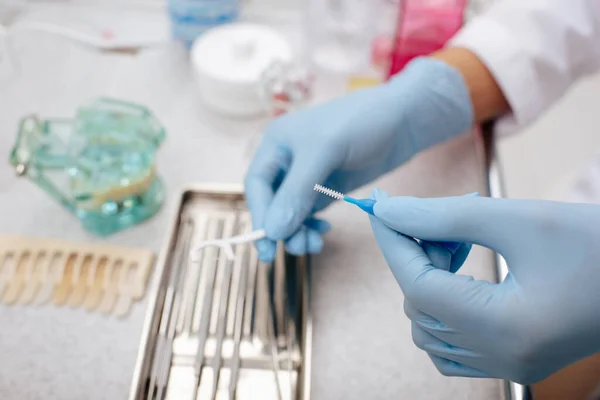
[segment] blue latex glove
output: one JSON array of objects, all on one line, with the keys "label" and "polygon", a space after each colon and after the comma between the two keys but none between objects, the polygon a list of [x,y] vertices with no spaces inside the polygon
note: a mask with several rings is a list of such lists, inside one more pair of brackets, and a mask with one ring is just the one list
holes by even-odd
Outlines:
[{"label": "blue latex glove", "polygon": [[361,90],[319,106],[284,115],[270,124],[249,168],[245,181],[247,202],[252,214],[254,229],[265,228],[269,240],[260,241],[257,245],[262,261],[270,261],[275,253],[275,240],[287,239],[287,249],[294,254],[319,251],[322,245],[320,235],[310,228],[307,235],[298,232],[307,217],[327,206],[332,200],[313,192],[313,186],[318,183],[342,192],[348,192],[365,184],[400,165],[425,148],[453,137],[468,130],[472,126],[473,115],[469,93],[459,72],[439,60],[424,58],[414,60],[404,71],[387,84]]},{"label": "blue latex glove", "polygon": [[[415,344],[428,353],[438,370],[448,376],[489,377],[502,378],[525,384],[538,381],[565,366],[600,350],[600,207],[592,205],[466,197],[423,199],[404,197],[389,198],[381,191],[373,193],[377,201],[371,220],[376,239],[405,296],[405,312],[412,321],[412,334]],[[451,273],[463,263],[461,259],[451,261],[451,272],[437,268],[426,250],[414,240],[404,235],[435,241],[452,241],[480,244],[502,254],[511,272],[503,283],[495,284]]]}]

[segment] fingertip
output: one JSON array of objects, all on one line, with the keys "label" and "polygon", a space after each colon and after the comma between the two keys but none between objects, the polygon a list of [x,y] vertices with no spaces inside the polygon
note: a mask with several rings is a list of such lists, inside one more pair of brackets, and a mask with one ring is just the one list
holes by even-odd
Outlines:
[{"label": "fingertip", "polygon": [[297,232],[285,241],[285,246],[287,251],[291,254],[296,256],[300,256],[306,254],[308,249],[307,236],[307,232],[302,230]]},{"label": "fingertip", "polygon": [[[382,211],[383,209],[381,204],[381,201],[378,201],[373,207],[373,215],[379,218],[380,215],[382,215]],[[373,196],[372,199],[374,199]]]},{"label": "fingertip", "polygon": [[430,353],[427,353],[437,370],[444,376],[448,377],[457,376],[457,364],[454,362],[437,356]]},{"label": "fingertip", "polygon": [[390,215],[389,217],[391,206],[391,202],[394,202],[399,198],[395,197],[392,198],[383,191],[384,195],[379,194],[375,200],[377,201],[373,207],[373,212],[375,216],[376,216],[388,226],[394,226],[388,224],[388,220],[390,220]]},{"label": "fingertip", "polygon": [[277,240],[283,240],[289,237],[293,232],[292,228],[299,226],[298,219],[299,219],[297,213],[291,208],[284,208],[273,205],[271,210],[267,214],[264,225],[268,237]]},{"label": "fingertip", "polygon": [[[383,224],[377,217],[369,216],[376,241],[383,254],[386,261],[396,279],[407,296],[407,291],[420,276],[429,269],[428,265],[430,262],[420,245],[412,238],[405,236]],[[417,262],[413,261],[420,260]]]},{"label": "fingertip", "polygon": [[369,195],[369,199],[376,200],[378,196],[379,190],[378,188],[374,188],[370,193]]},{"label": "fingertip", "polygon": [[289,237],[300,228],[313,209],[318,195],[313,189],[314,184],[324,182],[339,163],[340,155],[328,148],[319,150],[316,154],[314,149],[304,148],[294,152],[290,168],[287,172],[285,178],[275,194],[265,222],[265,231],[274,238],[283,239]]},{"label": "fingertip", "polygon": [[386,199],[390,197],[388,193],[387,193],[381,189],[377,188],[374,188],[371,192],[369,198],[374,199],[372,200],[380,201]]},{"label": "fingertip", "polygon": [[391,240],[390,236],[393,234],[395,237],[395,233],[392,233],[390,229],[381,222],[377,217],[373,215],[369,215],[370,224],[376,241],[379,247],[383,249],[384,244]]},{"label": "fingertip", "polygon": [[317,254],[321,252],[323,248],[324,244],[323,240],[319,232],[313,231],[308,231],[307,236],[308,234],[308,249],[309,253],[313,254]]},{"label": "fingertip", "polygon": [[[376,199],[377,201],[374,210],[377,216],[382,217],[388,217],[388,214],[390,214],[395,210],[399,209],[402,210],[406,207],[411,207],[413,202],[412,201],[413,197],[397,197],[391,198],[387,197],[385,198]],[[389,200],[390,201],[384,201]]]},{"label": "fingertip", "polygon": [[492,376],[485,372],[465,365],[457,362],[428,353],[428,355],[440,373],[445,376],[451,377],[456,376],[474,378],[492,378]]},{"label": "fingertip", "polygon": [[381,230],[386,229],[384,230],[389,230],[377,217],[376,215],[368,215],[372,229],[377,239],[377,235]]},{"label": "fingertip", "polygon": [[289,253],[293,255],[299,256],[307,254],[307,253],[314,254],[320,253],[323,247],[324,243],[319,232],[315,230],[307,229],[309,230],[301,230],[297,232],[285,242],[286,248]]},{"label": "fingertip", "polygon": [[448,271],[451,267],[452,258],[452,254],[446,249],[439,244],[434,242],[423,241],[421,244],[423,249],[433,264],[436,268]]},{"label": "fingertip", "polygon": [[259,229],[264,227],[266,220],[269,216],[268,212],[274,197],[274,189],[278,186],[277,182],[289,167],[291,160],[291,154],[283,147],[277,145],[272,141],[263,139],[253,158],[247,171],[244,179],[245,201],[251,215],[254,229]]},{"label": "fingertip", "polygon": [[275,259],[276,249],[276,242],[266,239],[262,239],[256,242],[256,246],[258,253],[259,260],[265,263],[270,263]]},{"label": "fingertip", "polygon": [[443,204],[437,199],[425,199],[414,197],[403,196],[399,197],[394,197],[377,202],[374,207],[374,214],[386,225],[395,230],[406,234],[410,236],[430,239],[422,232],[438,232],[444,227],[445,217]]},{"label": "fingertip", "polygon": [[472,246],[470,243],[462,243],[458,249],[453,256],[450,267],[450,272],[455,273],[460,269],[468,257],[470,253]]},{"label": "fingertip", "polygon": [[305,226],[310,229],[316,231],[321,234],[323,234],[328,233],[331,229],[331,225],[328,221],[321,219],[314,218],[310,218],[305,221]]},{"label": "fingertip", "polygon": [[369,215],[370,223],[376,239],[379,245],[381,245],[390,241],[395,241],[398,236],[403,236],[402,234],[394,230],[381,221],[376,215]]}]

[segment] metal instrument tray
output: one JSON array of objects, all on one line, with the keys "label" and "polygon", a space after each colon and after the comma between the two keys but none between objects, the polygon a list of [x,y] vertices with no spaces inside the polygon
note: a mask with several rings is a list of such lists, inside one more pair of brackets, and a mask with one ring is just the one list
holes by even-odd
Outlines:
[{"label": "metal instrument tray", "polygon": [[244,202],[243,192],[239,186],[217,185],[200,185],[185,189],[180,196],[168,237],[157,263],[130,393],[130,400],[170,399],[215,399],[308,400],[310,395],[310,371],[311,327],[309,304],[309,261],[307,257],[295,257],[285,253],[280,245],[275,262],[266,264],[260,262],[253,244],[238,245],[235,249],[235,259],[229,260],[219,248],[207,247],[195,256],[189,252],[203,240],[232,236],[251,230],[250,217]]}]

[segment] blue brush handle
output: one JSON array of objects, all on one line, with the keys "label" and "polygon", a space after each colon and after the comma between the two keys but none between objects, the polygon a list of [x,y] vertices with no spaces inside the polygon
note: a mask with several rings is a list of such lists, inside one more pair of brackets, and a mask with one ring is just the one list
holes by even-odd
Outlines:
[{"label": "blue brush handle", "polygon": [[[373,208],[377,201],[370,199],[356,199],[348,196],[344,196],[343,200],[349,203],[354,204],[369,214],[375,216]],[[447,250],[453,255],[454,255],[461,245],[461,243],[455,242],[436,242]]]},{"label": "blue brush handle", "polygon": [[374,212],[373,208],[376,203],[376,201],[371,199],[355,199],[351,197],[345,196],[344,199],[346,202],[357,205],[361,209],[369,214],[374,216]]}]

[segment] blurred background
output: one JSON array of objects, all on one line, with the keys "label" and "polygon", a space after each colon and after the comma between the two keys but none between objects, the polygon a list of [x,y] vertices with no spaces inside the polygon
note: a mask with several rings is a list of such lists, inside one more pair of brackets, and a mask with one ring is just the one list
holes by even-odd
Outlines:
[{"label": "blurred background", "polygon": [[[600,90],[600,77],[592,77],[581,82],[577,85],[536,123],[520,134],[499,140],[500,155],[504,169],[507,192],[510,197],[552,199],[567,199],[574,180],[586,171],[600,147],[600,136],[597,131],[595,96]],[[199,33],[199,28],[187,31],[175,29],[170,22],[166,1],[156,0],[1,0],[0,5],[0,24],[8,26],[18,21],[45,21],[69,26],[77,30],[90,33],[100,26],[108,27],[119,33],[125,40],[137,44],[145,42],[157,43],[168,39],[172,32],[187,40]],[[268,19],[270,24],[277,23],[284,25],[298,14],[319,12],[317,0],[240,0],[240,19],[260,22]],[[375,0],[371,15],[362,19],[363,29],[375,28],[378,34],[388,35],[394,30],[397,16],[393,11],[398,5],[398,0]],[[467,19],[471,18],[484,10],[492,4],[492,0],[474,0],[469,3]],[[318,42],[323,32],[314,32],[303,37],[291,37],[296,44],[300,42]],[[0,73],[4,74],[2,79],[15,79],[6,77],[6,63],[0,63]],[[185,1],[170,0],[171,5],[181,4],[185,6]],[[373,71],[363,69],[362,75],[373,76]],[[56,39],[56,45],[60,54],[61,39]],[[535,162],[531,155],[535,153]]]}]

